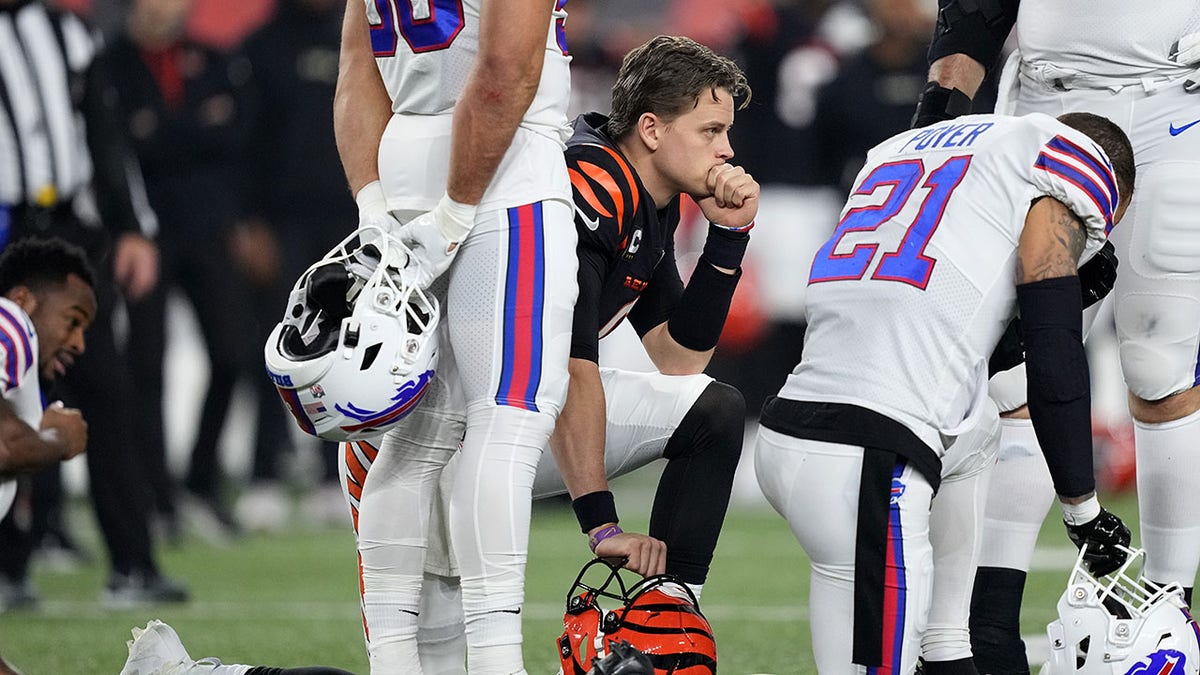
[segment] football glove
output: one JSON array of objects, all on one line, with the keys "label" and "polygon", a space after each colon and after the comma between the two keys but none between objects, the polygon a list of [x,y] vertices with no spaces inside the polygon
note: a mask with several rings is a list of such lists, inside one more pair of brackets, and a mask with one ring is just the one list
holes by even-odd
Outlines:
[{"label": "football glove", "polygon": [[448,269],[457,253],[461,241],[465,239],[474,223],[476,207],[456,202],[444,195],[434,209],[417,217],[400,227],[396,237],[411,250],[411,254],[416,263],[405,268],[405,273],[409,275],[408,282],[424,290]]},{"label": "football glove", "polygon": [[1089,571],[1093,576],[1100,577],[1111,573],[1119,568],[1126,560],[1131,537],[1129,528],[1113,513],[1101,507],[1099,515],[1088,522],[1078,525],[1065,524],[1070,540],[1081,550],[1086,546],[1083,557]]},{"label": "football glove", "polygon": [[964,92],[958,89],[949,89],[941,86],[935,82],[928,82],[920,94],[915,113],[911,122],[911,128],[919,128],[924,127],[970,113],[972,101]]},{"label": "football glove", "polygon": [[1118,259],[1112,241],[1106,241],[1100,250],[1090,259],[1079,268],[1078,273],[1082,289],[1082,297],[1084,310],[1097,303],[1107,296],[1113,287],[1117,276]]}]

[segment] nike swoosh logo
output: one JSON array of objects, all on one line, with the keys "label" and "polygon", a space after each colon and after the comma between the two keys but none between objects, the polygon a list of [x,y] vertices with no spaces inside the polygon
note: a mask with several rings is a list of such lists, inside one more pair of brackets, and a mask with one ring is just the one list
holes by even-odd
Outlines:
[{"label": "nike swoosh logo", "polygon": [[576,209],[576,212],[587,228],[591,231],[596,231],[599,226],[599,221],[598,217],[588,218],[583,212]]},{"label": "nike swoosh logo", "polygon": [[1182,133],[1188,129],[1198,124],[1200,124],[1200,120],[1197,120],[1177,128],[1172,122],[1169,127],[1169,132],[1171,136],[1176,136]]}]

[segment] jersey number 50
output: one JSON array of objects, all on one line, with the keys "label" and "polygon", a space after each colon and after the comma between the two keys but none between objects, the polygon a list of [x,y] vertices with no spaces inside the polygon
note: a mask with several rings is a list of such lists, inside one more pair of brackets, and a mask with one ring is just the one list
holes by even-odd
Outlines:
[{"label": "jersey number 50", "polygon": [[[874,169],[855,190],[854,194],[869,195],[882,186],[891,185],[891,190],[883,204],[852,209],[842,218],[833,235],[815,255],[808,283],[861,279],[876,256],[879,243],[866,240],[856,244],[849,253],[835,253],[847,233],[873,231],[899,213],[925,175],[924,163],[917,159],[882,164]],[[921,186],[929,191],[895,251],[884,253],[870,279],[903,282],[924,290],[937,260],[925,255],[924,250],[937,228],[951,194],[965,176],[971,160],[971,156],[959,156],[948,160],[930,173]]]},{"label": "jersey number 50", "polygon": [[448,48],[464,26],[464,14],[461,0],[372,0],[368,7],[371,43],[375,57],[389,57],[395,55],[398,42],[397,35],[403,36],[414,54]]}]

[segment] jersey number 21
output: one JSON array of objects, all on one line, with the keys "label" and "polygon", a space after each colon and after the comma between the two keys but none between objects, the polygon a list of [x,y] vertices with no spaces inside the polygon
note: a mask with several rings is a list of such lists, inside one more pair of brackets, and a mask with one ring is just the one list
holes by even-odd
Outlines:
[{"label": "jersey number 21", "polygon": [[[808,283],[861,279],[878,253],[879,243],[861,239],[849,253],[836,253],[842,238],[849,232],[872,232],[900,212],[926,174],[923,162],[919,158],[882,164],[874,169],[858,186],[854,194],[868,195],[883,186],[892,186],[883,204],[852,209],[841,219],[832,237],[816,252]],[[925,198],[895,251],[884,252],[870,279],[903,282],[924,290],[937,260],[924,254],[924,250],[937,228],[951,194],[965,176],[971,160],[970,155],[951,158],[928,174],[921,187],[928,188]]]}]

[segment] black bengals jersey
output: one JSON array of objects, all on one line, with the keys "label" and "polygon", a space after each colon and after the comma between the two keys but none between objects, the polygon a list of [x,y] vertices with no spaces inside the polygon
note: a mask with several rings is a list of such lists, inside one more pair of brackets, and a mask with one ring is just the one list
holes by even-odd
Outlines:
[{"label": "black bengals jersey", "polygon": [[626,316],[640,337],[669,318],[678,303],[684,288],[675,260],[674,234],[679,222],[679,196],[658,209],[631,166],[606,132],[607,117],[596,112],[576,117],[565,154],[573,190],[576,226],[578,235],[579,295],[574,315],[571,357],[598,361],[598,340],[618,326]]}]

